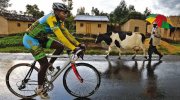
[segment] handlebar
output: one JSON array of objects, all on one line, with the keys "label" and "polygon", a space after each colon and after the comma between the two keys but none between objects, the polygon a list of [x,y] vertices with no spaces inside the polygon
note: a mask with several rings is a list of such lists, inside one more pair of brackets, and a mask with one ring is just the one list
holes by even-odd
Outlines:
[{"label": "handlebar", "polygon": [[[71,61],[75,61],[79,59],[80,57],[83,61],[84,52],[81,56],[79,56],[72,52],[74,51],[71,50],[66,50],[66,51],[68,55],[71,60]],[[84,51],[83,49],[82,51]],[[71,54],[72,54],[72,55],[71,56]]]}]

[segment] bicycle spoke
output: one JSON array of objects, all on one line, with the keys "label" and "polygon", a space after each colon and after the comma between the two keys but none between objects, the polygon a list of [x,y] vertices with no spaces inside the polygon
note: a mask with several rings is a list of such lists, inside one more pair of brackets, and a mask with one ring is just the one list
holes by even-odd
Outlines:
[{"label": "bicycle spoke", "polygon": [[23,64],[18,64],[14,66],[9,70],[7,75],[6,76],[6,83],[10,91],[17,96],[21,97],[22,98],[30,98],[35,96],[36,95],[34,91],[38,84],[37,83],[37,72],[38,74],[37,70],[39,69],[33,70],[33,71],[30,77],[29,78],[29,79],[24,80],[25,77],[30,69],[29,64],[21,63]]},{"label": "bicycle spoke", "polygon": [[80,82],[75,75],[75,74],[71,68],[68,69],[65,73],[63,79],[63,83],[65,88],[68,92],[69,93],[74,96],[79,97],[86,97],[92,95],[98,88],[100,84],[100,76],[96,69],[92,66],[88,64],[82,63],[76,65],[76,68],[79,74],[83,80],[83,82]]}]

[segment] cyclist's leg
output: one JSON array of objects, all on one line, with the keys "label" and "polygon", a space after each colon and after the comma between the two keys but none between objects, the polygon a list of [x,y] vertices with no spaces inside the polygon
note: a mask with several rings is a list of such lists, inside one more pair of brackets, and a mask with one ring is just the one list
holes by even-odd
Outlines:
[{"label": "cyclist's leg", "polygon": [[32,54],[36,61],[38,61],[40,65],[40,68],[38,74],[38,90],[43,90],[43,86],[45,79],[46,71],[49,65],[47,58],[44,52],[42,47],[41,47],[39,42],[38,40],[31,37],[27,35],[25,35],[23,39],[23,43],[26,48],[30,50]]},{"label": "cyclist's leg", "polygon": [[[49,38],[46,44],[46,48],[55,49],[54,53],[52,54],[55,55],[59,55],[63,52],[64,48],[63,44],[62,44],[58,41],[54,40],[50,38]],[[57,58],[53,58],[55,57],[51,58],[49,62],[51,66]]]},{"label": "cyclist's leg", "polygon": [[[40,64],[40,68],[38,74],[38,87],[35,91],[39,96],[40,94],[40,97],[44,99],[49,98],[48,93],[47,95],[46,91],[44,91],[44,89],[43,85],[45,81],[45,77],[47,69],[49,65],[47,57],[43,55],[40,54],[42,53],[46,54],[43,52],[43,49],[42,51],[38,53],[35,55],[34,56],[39,63]],[[38,55],[39,53],[40,55],[41,56]]]}]

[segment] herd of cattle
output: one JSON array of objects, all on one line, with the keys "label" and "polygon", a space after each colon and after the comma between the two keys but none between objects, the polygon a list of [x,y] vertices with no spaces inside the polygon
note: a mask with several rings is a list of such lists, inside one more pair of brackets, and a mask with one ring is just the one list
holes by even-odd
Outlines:
[{"label": "herd of cattle", "polygon": [[139,50],[143,50],[143,54],[146,59],[147,59],[145,46],[144,43],[145,39],[145,35],[141,33],[137,32],[107,32],[109,33],[99,34],[97,37],[95,42],[97,43],[101,43],[102,41],[106,41],[105,42],[108,46],[108,52],[106,56],[107,59],[111,51],[114,46],[118,49],[119,53],[119,59],[121,59],[121,55],[123,48],[124,50],[128,49],[131,49],[135,51],[135,53],[132,58],[133,59],[135,59],[136,55]]}]

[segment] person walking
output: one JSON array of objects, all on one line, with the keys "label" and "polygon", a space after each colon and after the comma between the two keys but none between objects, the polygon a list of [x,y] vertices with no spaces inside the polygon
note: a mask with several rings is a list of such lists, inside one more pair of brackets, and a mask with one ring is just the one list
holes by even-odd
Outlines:
[{"label": "person walking", "polygon": [[149,58],[148,60],[151,60],[153,52],[154,53],[158,55],[159,55],[159,59],[160,61],[163,56],[157,49],[156,46],[160,45],[161,38],[160,31],[158,28],[157,24],[155,21],[153,24],[153,28],[151,34],[150,39],[148,52]]}]

